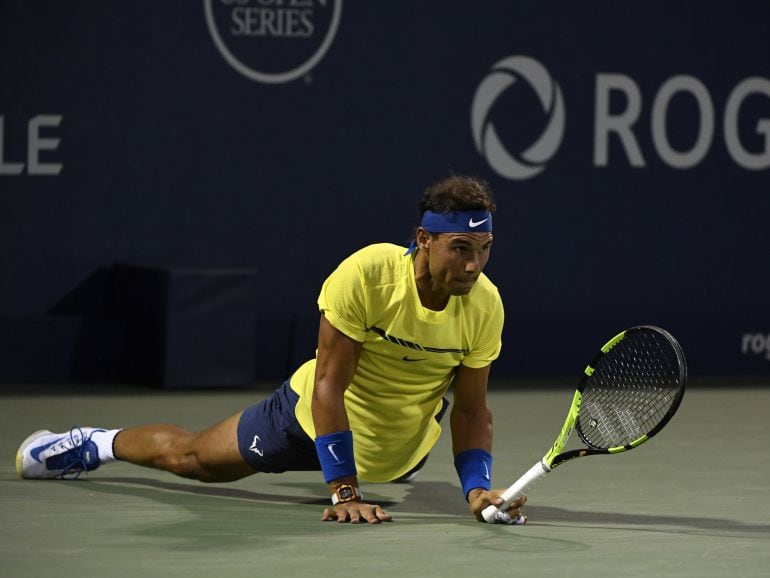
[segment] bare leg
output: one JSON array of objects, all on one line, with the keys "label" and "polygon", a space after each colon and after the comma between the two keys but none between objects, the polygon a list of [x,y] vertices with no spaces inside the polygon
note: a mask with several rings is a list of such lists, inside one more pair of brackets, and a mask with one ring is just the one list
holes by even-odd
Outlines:
[{"label": "bare leg", "polygon": [[205,482],[225,482],[237,480],[255,473],[254,469],[244,461],[238,448],[237,428],[241,413],[237,414],[210,428],[198,433],[189,432],[177,426],[168,424],[159,424],[129,428],[120,432],[115,439],[114,450],[116,458],[135,464],[168,471],[180,476],[199,480]]}]

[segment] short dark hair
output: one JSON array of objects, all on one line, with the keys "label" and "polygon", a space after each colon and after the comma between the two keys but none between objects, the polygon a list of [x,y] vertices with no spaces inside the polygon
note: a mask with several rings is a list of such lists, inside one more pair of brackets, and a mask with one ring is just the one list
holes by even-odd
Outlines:
[{"label": "short dark hair", "polygon": [[421,216],[428,210],[437,213],[443,213],[455,211],[478,210],[487,210],[494,213],[496,206],[489,185],[483,180],[477,177],[458,175],[452,175],[426,188],[419,206]]}]

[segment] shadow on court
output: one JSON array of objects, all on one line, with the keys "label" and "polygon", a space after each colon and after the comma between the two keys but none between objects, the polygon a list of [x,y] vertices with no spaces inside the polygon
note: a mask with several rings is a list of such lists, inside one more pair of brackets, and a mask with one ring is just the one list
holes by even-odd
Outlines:
[{"label": "shadow on court", "polygon": [[[285,576],[455,577],[504,575],[562,577],[590,574],[592,578],[647,576],[715,578],[770,576],[770,524],[767,520],[770,462],[762,460],[770,434],[770,388],[707,388],[689,390],[682,409],[663,436],[630,455],[569,464],[532,492],[528,525],[510,527],[479,524],[469,516],[451,460],[451,437],[443,434],[419,478],[413,484],[363,484],[366,499],[384,506],[394,517],[394,523],[375,526],[323,523],[319,519],[329,500],[317,472],[261,475],[229,484],[205,484],[117,462],[76,482],[18,480],[13,467],[17,443],[37,427],[66,429],[71,423],[88,423],[97,415],[101,424],[130,425],[164,420],[169,415],[191,428],[207,427],[213,415],[229,415],[254,401],[254,394],[158,394],[94,395],[1,396],[0,459],[0,575],[27,578],[49,575],[54,561],[57,568],[75,568],[83,575],[158,578]],[[515,415],[516,419],[497,419],[494,433],[498,442],[496,480],[501,484],[514,480],[553,440],[554,428],[561,424],[569,391],[528,389],[490,392],[490,403],[499,416]],[[708,440],[708,451],[696,451],[700,440]],[[344,570],[338,565],[341,547],[346,563]]]},{"label": "shadow on court", "polygon": [[[74,482],[72,486],[89,492],[99,491],[110,494],[137,497],[184,508],[191,512],[208,516],[208,524],[225,527],[237,522],[237,516],[245,516],[249,522],[264,513],[272,516],[291,505],[312,506],[317,508],[319,518],[322,509],[328,506],[328,498],[309,497],[318,490],[318,484],[290,482],[281,485],[306,492],[307,497],[293,494],[265,493],[237,488],[165,481],[150,478],[125,476],[93,479],[86,483]],[[647,515],[574,510],[558,507],[536,505],[525,508],[533,526],[613,528],[679,534],[707,534],[713,536],[756,537],[765,539],[770,532],[770,524],[746,524],[735,520],[707,517]],[[377,485],[368,486],[367,499],[382,506],[393,514],[396,521],[407,520],[411,523],[435,523],[439,517],[443,523],[451,522],[454,517],[457,524],[472,523],[463,504],[456,499],[457,487],[447,482],[426,481],[408,484],[404,500],[394,501],[376,492]],[[255,507],[243,507],[242,501],[252,502]],[[422,518],[413,514],[426,514]]]}]

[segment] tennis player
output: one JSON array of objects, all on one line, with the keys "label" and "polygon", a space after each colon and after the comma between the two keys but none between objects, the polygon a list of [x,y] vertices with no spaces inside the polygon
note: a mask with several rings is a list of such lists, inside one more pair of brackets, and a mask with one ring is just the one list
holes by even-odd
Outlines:
[{"label": "tennis player", "polygon": [[[75,476],[115,460],[156,468],[205,482],[228,482],[260,472],[320,470],[328,486],[332,505],[323,511],[322,520],[378,523],[392,519],[379,505],[368,503],[359,486],[359,479],[372,482],[411,481],[424,464],[441,431],[440,422],[448,403],[443,396],[452,385],[455,400],[450,415],[454,460],[464,495],[478,521],[485,506],[503,503],[498,491],[490,491],[492,472],[492,418],[486,396],[490,364],[500,353],[504,312],[498,290],[482,272],[490,256],[494,202],[486,184],[475,178],[454,175],[426,189],[420,204],[421,222],[409,249],[387,243],[367,246],[345,259],[323,284],[318,301],[320,321],[316,358],[306,362],[269,398],[197,434],[173,425],[159,424],[113,430],[83,427],[59,435],[46,430],[35,432],[20,445],[16,460],[17,473],[24,478],[61,478]],[[524,523],[519,511],[526,498],[513,502],[508,513],[513,521]]]}]

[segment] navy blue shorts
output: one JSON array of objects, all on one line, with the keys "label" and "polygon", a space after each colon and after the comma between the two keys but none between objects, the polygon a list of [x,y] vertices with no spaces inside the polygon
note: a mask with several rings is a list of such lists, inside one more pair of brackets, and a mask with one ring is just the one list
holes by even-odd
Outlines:
[{"label": "navy blue shorts", "polygon": [[268,398],[244,411],[238,423],[238,440],[240,453],[246,462],[258,472],[277,473],[288,471],[312,471],[321,469],[314,441],[304,431],[296,419],[295,410],[299,397],[291,388],[287,380]]},{"label": "navy blue shorts", "polygon": [[[290,471],[320,471],[321,467],[317,456],[315,443],[304,431],[296,419],[295,410],[299,397],[291,388],[287,380],[268,398],[244,411],[239,421],[237,434],[240,453],[246,462],[258,472],[275,473]],[[448,400],[442,399],[442,408],[436,416],[437,421],[441,420],[449,404]],[[427,459],[426,455],[419,464],[404,476],[409,475],[422,467]]]}]

